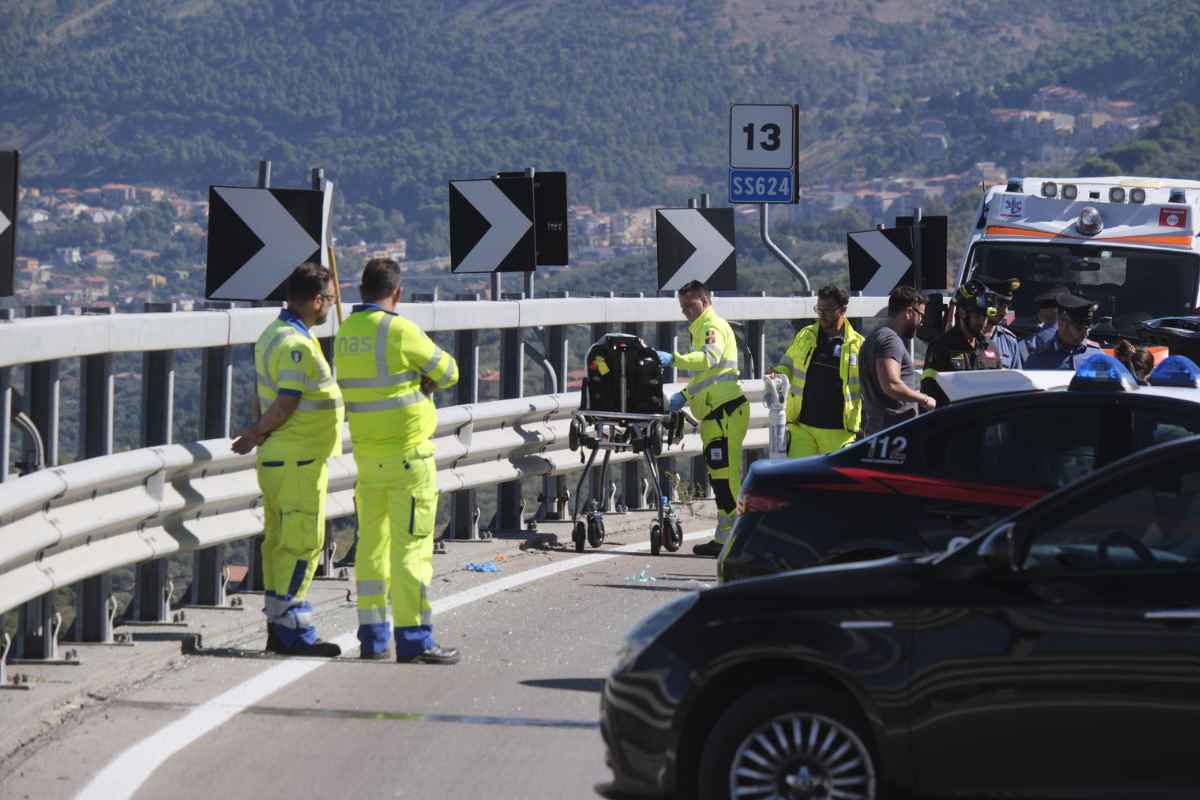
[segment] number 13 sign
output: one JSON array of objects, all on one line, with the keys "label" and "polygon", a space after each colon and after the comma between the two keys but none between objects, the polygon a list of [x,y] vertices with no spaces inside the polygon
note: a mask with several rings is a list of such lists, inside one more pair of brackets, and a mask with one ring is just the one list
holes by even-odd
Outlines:
[{"label": "number 13 sign", "polygon": [[730,121],[730,168],[791,169],[795,166],[797,146],[796,130],[797,126],[797,107],[792,105],[766,105],[740,104],[731,106]]}]

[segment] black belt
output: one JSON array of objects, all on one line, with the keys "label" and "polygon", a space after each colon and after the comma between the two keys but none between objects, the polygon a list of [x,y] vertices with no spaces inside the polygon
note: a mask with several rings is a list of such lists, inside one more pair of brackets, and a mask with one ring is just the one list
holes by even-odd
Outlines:
[{"label": "black belt", "polygon": [[739,407],[747,402],[746,397],[742,395],[732,400],[728,401],[717,407],[714,410],[704,417],[704,421],[719,420],[721,417],[730,415],[736,411]]},{"label": "black belt", "polygon": [[[261,466],[266,467],[279,467],[287,465],[285,461],[263,461],[265,462],[260,462]],[[295,462],[296,466],[305,466],[313,463],[316,459],[308,459],[306,460],[300,460]]]}]

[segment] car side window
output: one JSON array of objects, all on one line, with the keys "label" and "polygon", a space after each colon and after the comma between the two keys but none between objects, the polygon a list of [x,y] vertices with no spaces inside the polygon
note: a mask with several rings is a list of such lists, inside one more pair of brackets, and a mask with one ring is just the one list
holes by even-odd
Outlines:
[{"label": "car side window", "polygon": [[1200,413],[1188,412],[1177,409],[1151,407],[1147,408],[1136,408],[1133,413],[1134,450],[1138,450],[1191,435],[1200,433]]},{"label": "car side window", "polygon": [[1080,405],[1058,404],[1039,408],[1017,410],[975,422],[954,433],[944,445],[939,470],[951,478],[1000,485],[1023,486],[1050,490],[1065,486],[1093,471],[1096,467],[1100,413],[1099,408]]},{"label": "car side window", "polygon": [[1093,496],[1089,505],[1078,507],[1034,538],[1024,564],[1026,569],[1040,571],[1070,571],[1100,569],[1164,569],[1200,566],[1200,471],[1159,469],[1140,476],[1122,491],[1109,490]]}]

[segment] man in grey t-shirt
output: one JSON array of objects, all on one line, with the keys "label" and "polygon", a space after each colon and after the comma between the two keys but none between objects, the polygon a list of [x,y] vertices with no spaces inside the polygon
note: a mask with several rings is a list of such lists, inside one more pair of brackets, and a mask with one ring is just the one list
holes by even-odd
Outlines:
[{"label": "man in grey t-shirt", "polygon": [[889,295],[887,321],[866,336],[859,353],[859,369],[863,400],[862,427],[864,435],[870,435],[916,415],[918,406],[930,410],[937,406],[934,399],[916,389],[911,355],[905,341],[914,335],[924,316],[926,298],[910,286],[897,286]]}]

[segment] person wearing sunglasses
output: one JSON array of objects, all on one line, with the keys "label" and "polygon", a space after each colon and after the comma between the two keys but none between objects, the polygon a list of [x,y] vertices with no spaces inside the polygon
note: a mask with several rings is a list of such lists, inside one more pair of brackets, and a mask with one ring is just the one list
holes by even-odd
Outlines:
[{"label": "person wearing sunglasses", "polygon": [[312,329],[324,323],[335,302],[330,271],[317,263],[305,263],[296,268],[287,279],[287,306],[259,337],[254,349],[257,383],[256,422],[239,433],[231,449],[244,455],[257,448],[256,472],[263,497],[264,539],[262,547],[268,651],[285,655],[335,657],[341,654],[338,645],[318,639],[311,606],[306,598],[325,541],[325,508],[328,480],[328,459],[340,455],[344,415],[342,395]]}]

